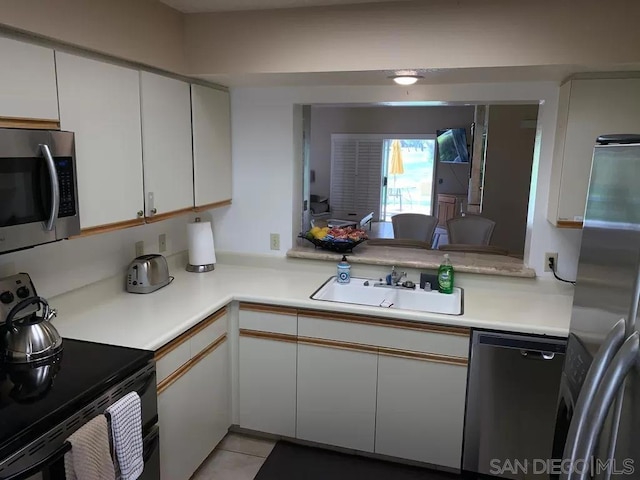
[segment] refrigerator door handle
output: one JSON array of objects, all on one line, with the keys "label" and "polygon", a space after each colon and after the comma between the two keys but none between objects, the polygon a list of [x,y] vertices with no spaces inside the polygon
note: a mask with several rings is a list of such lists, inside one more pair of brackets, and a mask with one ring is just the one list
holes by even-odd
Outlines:
[{"label": "refrigerator door handle", "polygon": [[567,464],[567,472],[562,474],[561,478],[568,480],[588,480],[592,473],[589,469],[590,459],[594,452],[600,434],[610,408],[617,396],[620,389],[623,385],[626,377],[638,361],[638,354],[640,347],[640,333],[634,332],[625,342],[614,358],[606,372],[597,390],[595,397],[587,414],[584,431],[577,440],[577,445],[572,462]]},{"label": "refrigerator door handle", "polygon": [[[579,441],[582,437],[587,426],[587,416],[591,407],[596,392],[606,372],[614,357],[625,341],[625,319],[620,319],[611,329],[597,352],[588,371],[579,394],[567,434],[563,455],[563,460],[573,464],[577,459],[576,455]],[[563,472],[561,479],[567,477]]]}]

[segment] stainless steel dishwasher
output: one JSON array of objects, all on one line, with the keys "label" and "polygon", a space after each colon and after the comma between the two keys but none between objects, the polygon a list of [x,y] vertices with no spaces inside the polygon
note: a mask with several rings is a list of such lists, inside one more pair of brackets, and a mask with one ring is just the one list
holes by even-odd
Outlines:
[{"label": "stainless steel dishwasher", "polygon": [[492,475],[519,480],[539,477],[535,471],[542,465],[537,459],[549,459],[551,455],[560,380],[567,340],[561,339],[475,330],[473,331],[469,372],[463,451],[463,471]]}]

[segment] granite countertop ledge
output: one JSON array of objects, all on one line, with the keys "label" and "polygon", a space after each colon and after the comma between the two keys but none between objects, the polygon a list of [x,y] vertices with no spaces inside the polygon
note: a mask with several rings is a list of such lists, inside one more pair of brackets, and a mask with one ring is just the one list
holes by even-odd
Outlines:
[{"label": "granite countertop ledge", "polygon": [[[463,252],[431,250],[382,246],[370,246],[365,244],[355,248],[353,253],[348,253],[350,263],[359,264],[381,265],[421,269],[437,269],[441,264],[444,253],[448,253],[455,270],[459,272],[525,278],[536,278],[535,270],[526,266],[521,259],[502,255],[483,254]],[[336,263],[341,260],[342,254],[332,252],[311,247],[296,246],[287,252],[287,257],[314,260],[324,260]]]}]

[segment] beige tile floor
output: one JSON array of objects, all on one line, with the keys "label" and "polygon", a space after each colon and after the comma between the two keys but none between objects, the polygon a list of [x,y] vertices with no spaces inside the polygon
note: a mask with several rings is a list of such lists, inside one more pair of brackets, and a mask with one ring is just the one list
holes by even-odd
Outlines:
[{"label": "beige tile floor", "polygon": [[229,433],[207,459],[190,480],[253,480],[260,468],[275,445],[275,441],[267,440],[233,433]]}]

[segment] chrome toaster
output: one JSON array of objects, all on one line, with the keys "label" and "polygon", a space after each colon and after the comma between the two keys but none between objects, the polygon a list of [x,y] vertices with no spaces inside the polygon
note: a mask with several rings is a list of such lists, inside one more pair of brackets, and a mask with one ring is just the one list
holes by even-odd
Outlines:
[{"label": "chrome toaster", "polygon": [[128,268],[126,279],[126,288],[129,293],[151,293],[169,284],[173,278],[169,276],[167,261],[164,256],[157,254],[150,254],[137,257],[131,263]]}]

